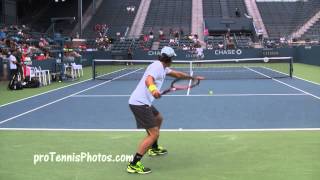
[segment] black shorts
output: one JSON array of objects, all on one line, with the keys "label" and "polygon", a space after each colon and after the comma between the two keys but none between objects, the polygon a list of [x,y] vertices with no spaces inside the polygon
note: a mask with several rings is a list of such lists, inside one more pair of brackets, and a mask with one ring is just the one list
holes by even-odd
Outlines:
[{"label": "black shorts", "polygon": [[154,106],[142,105],[133,105],[129,104],[129,106],[134,115],[134,116],[136,120],[137,128],[142,128],[147,129],[152,128],[157,126],[155,117],[159,114],[159,112]]}]

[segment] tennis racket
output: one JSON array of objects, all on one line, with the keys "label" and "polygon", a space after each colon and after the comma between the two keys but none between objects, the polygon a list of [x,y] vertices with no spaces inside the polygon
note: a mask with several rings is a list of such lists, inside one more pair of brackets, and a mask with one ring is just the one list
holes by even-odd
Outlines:
[{"label": "tennis racket", "polygon": [[176,79],[172,81],[170,88],[168,88],[165,90],[161,92],[161,95],[167,94],[168,93],[173,92],[177,90],[185,90],[190,89],[200,84],[200,80],[198,79]]}]

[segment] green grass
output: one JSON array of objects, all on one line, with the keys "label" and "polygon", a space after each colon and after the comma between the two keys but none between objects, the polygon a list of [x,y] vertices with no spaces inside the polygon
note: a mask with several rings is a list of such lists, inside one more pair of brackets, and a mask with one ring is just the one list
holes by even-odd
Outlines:
[{"label": "green grass", "polygon": [[318,83],[320,83],[320,66],[315,66],[304,64],[299,63],[295,63],[294,66],[294,76],[295,76],[311,81]]},{"label": "green grass", "polygon": [[320,131],[280,132],[162,132],[160,143],[168,149],[169,153],[162,157],[152,157],[144,156],[143,161],[144,165],[151,168],[153,172],[147,175],[128,174],[125,170],[128,162],[77,162],[45,162],[34,165],[33,160],[35,153],[46,154],[50,152],[56,152],[60,154],[68,154],[86,152],[93,154],[101,153],[115,155],[135,153],[137,144],[144,135],[144,132],[46,132],[38,131],[34,132],[18,131],[0,131],[0,179],[21,180],[73,180],[78,180],[133,179],[174,180],[178,179],[191,180],[197,179],[234,180],[313,180],[320,179]]},{"label": "green grass", "polygon": [[[320,179],[320,131],[278,132],[162,132],[160,143],[169,149],[169,154],[163,157],[144,157],[143,162],[146,166],[152,168],[153,172],[148,175],[142,176],[125,173],[126,162],[112,163],[90,163],[86,162],[78,163],[64,163],[52,162],[33,164],[34,155],[38,153],[45,154],[51,152],[56,152],[60,154],[68,154],[84,152],[116,155],[121,154],[133,154],[136,150],[137,144],[145,134],[141,132],[74,132],[14,131],[0,131],[0,179],[21,180],[57,180],[63,179],[67,180],[108,179],[164,179],[169,180],[186,179],[244,180],[313,180]],[[91,78],[91,68],[84,68],[84,76],[73,82],[55,82],[48,86],[34,89],[26,89],[19,91],[7,91],[7,82],[0,82],[0,105],[68,85]],[[294,64],[294,75],[309,80],[320,83],[320,67],[301,64]]]}]

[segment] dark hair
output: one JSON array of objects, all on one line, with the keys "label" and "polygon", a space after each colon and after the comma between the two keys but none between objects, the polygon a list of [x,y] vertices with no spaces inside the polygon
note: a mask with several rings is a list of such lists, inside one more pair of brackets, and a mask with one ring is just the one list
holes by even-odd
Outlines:
[{"label": "dark hair", "polygon": [[172,62],[172,58],[167,55],[168,54],[162,53],[160,57],[159,55],[159,61],[166,63],[171,63]]}]

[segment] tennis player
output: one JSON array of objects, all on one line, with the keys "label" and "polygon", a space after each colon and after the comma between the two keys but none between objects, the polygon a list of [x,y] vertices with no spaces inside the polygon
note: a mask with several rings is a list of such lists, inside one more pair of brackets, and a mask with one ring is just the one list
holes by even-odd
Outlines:
[{"label": "tennis player", "polygon": [[143,156],[147,151],[150,156],[155,156],[167,154],[169,152],[162,147],[158,145],[159,131],[163,120],[161,113],[152,105],[153,100],[161,97],[160,89],[167,75],[177,78],[186,79],[204,79],[202,76],[192,77],[187,74],[183,72],[173,70],[169,68],[172,62],[172,58],[176,55],[173,49],[166,46],[162,48],[161,53],[159,60],[154,62],[148,66],[142,78],[138,84],[136,88],[131,95],[129,101],[129,106],[134,115],[137,124],[137,128],[141,128],[146,129],[147,135],[141,142],[135,155],[133,161],[128,164],[127,168],[127,172],[132,173],[146,174],[151,172],[151,168],[147,168],[142,165],[141,160]]}]

